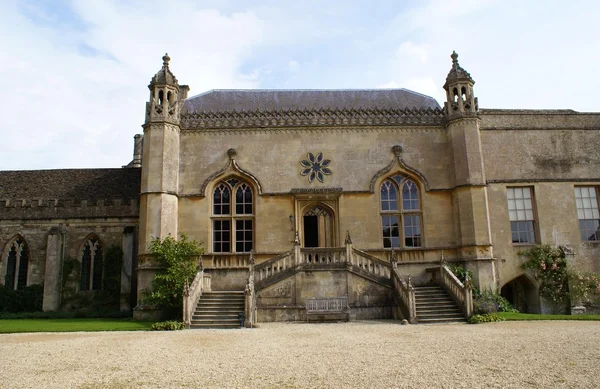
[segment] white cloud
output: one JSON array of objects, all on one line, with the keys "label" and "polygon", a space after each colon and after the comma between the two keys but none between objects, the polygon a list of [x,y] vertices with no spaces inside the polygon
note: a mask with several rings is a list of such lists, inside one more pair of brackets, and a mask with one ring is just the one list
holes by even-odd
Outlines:
[{"label": "white cloud", "polygon": [[600,60],[600,25],[594,18],[600,11],[600,3],[589,0],[567,7],[555,0],[549,0],[543,8],[534,2],[475,0],[434,0],[407,7],[403,1],[383,0],[374,8],[367,1],[287,2],[260,0],[244,3],[216,0],[131,1],[75,1],[65,15],[55,13],[68,2],[0,1],[0,53],[0,82],[3,87],[3,118],[0,129],[3,145],[0,169],[119,166],[130,161],[133,135],[141,131],[150,78],[161,66],[161,56],[168,50],[172,69],[182,84],[190,84],[192,95],[214,88],[339,88],[402,87],[433,96],[442,104],[445,96],[442,87],[451,63],[449,56],[454,49],[460,54],[460,63],[476,79],[475,92],[482,108],[569,108],[591,111],[600,110],[594,98],[600,88],[596,67]]},{"label": "white cloud", "polygon": [[299,70],[300,66],[298,62],[294,60],[290,60],[288,63],[288,70],[291,72],[295,72]]},{"label": "white cloud", "polygon": [[397,56],[401,58],[405,58],[407,56],[413,56],[417,58],[423,64],[427,64],[428,58],[428,44],[423,44],[419,45],[409,41],[401,43],[397,51]]},{"label": "white cloud", "polygon": [[[261,38],[262,30],[261,21],[251,12],[242,12],[225,15],[215,10],[197,9],[193,2],[155,2],[152,7],[134,7],[118,1],[89,2],[74,2],[74,12],[90,27],[83,31],[74,31],[40,22],[40,18],[51,24],[52,20],[41,7],[29,11],[27,16],[13,3],[3,3],[0,8],[4,21],[0,27],[1,34],[12,38],[1,40],[0,49],[10,60],[0,61],[0,83],[12,93],[4,108],[9,114],[0,126],[0,135],[5,139],[1,169],[69,167],[117,167],[131,160],[133,135],[141,131],[145,102],[148,97],[147,85],[154,73],[160,69],[164,52],[169,51],[173,71],[181,83],[188,84],[198,93],[213,88],[252,88],[258,85],[259,71],[253,68],[245,72],[240,69],[244,61]],[[91,49],[82,53],[81,44]],[[34,21],[29,16],[33,14],[41,16]]]}]

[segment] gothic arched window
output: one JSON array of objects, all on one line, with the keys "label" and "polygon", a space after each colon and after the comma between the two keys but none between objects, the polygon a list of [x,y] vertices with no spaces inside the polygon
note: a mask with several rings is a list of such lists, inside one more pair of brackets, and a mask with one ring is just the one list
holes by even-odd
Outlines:
[{"label": "gothic arched window", "polygon": [[27,286],[27,282],[29,259],[29,251],[25,240],[21,237],[16,237],[9,246],[8,253],[6,259],[6,267],[4,284],[7,288],[14,289],[23,289]]},{"label": "gothic arched window", "polygon": [[253,248],[254,214],[253,194],[252,189],[246,182],[236,178],[229,178],[218,183],[213,192],[213,212],[212,221],[213,233],[212,238],[213,252],[217,253],[226,252],[250,252]]},{"label": "gothic arched window", "polygon": [[81,256],[80,288],[80,291],[98,290],[102,290],[103,262],[103,248],[99,239],[95,236],[90,236],[83,245]]},{"label": "gothic arched window", "polygon": [[421,211],[418,187],[414,181],[401,175],[396,175],[384,181],[381,186],[380,191],[380,209],[382,222],[383,248],[410,247],[421,247],[422,241]]}]

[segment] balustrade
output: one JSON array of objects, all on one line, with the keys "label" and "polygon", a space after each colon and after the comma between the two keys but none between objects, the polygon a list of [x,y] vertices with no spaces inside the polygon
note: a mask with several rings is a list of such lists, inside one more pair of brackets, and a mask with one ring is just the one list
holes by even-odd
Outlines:
[{"label": "balustrade", "polygon": [[394,291],[399,298],[402,303],[408,314],[407,320],[411,323],[417,323],[416,314],[416,300],[414,287],[410,283],[406,283],[400,276],[397,269],[392,269],[391,273],[392,275],[393,287]]},{"label": "balustrade", "polygon": [[211,256],[210,264],[205,267],[212,269],[227,268],[248,268],[249,264],[249,254],[215,254]]},{"label": "balustrade", "polygon": [[445,264],[441,264],[440,271],[436,273],[440,282],[455,300],[462,308],[466,316],[468,317],[472,316],[473,308],[472,289],[468,278],[464,285]]},{"label": "balustrade", "polygon": [[289,251],[277,256],[267,261],[257,265],[253,268],[256,276],[256,281],[259,282],[264,280],[270,277],[287,269],[294,267],[294,259],[291,252]]},{"label": "balustrade", "polygon": [[300,263],[305,264],[321,264],[346,263],[346,253],[345,248],[302,248],[301,251],[301,258]]},{"label": "balustrade", "polygon": [[391,275],[390,270],[391,266],[390,263],[383,261],[378,258],[371,255],[359,249],[353,248],[353,254],[350,263],[355,266],[366,271],[376,275],[382,277],[389,279]]},{"label": "balustrade", "polygon": [[192,315],[203,292],[210,291],[211,289],[211,277],[209,274],[205,274],[201,268],[197,273],[191,284],[186,283],[184,287],[183,300],[183,320],[187,328],[190,328]]}]

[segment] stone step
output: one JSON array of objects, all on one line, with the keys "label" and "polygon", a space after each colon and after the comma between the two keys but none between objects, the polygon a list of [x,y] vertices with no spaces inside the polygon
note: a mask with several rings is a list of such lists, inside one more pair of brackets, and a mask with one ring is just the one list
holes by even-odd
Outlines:
[{"label": "stone step", "polygon": [[214,311],[208,312],[202,311],[200,312],[194,312],[193,317],[214,317],[233,318],[237,318],[241,313],[242,315],[243,311]]},{"label": "stone step", "polygon": [[458,312],[458,313],[462,312],[458,307],[454,306],[450,306],[446,307],[431,307],[417,308],[416,310],[417,314],[421,313],[440,312]]},{"label": "stone step", "polygon": [[456,306],[455,302],[453,301],[433,301],[435,302],[429,301],[425,301],[421,302],[417,302],[414,304],[418,307],[427,307],[429,306],[434,307],[439,306],[437,307],[450,306]]},{"label": "stone step", "polygon": [[445,297],[450,297],[447,295],[449,294],[444,291],[445,292],[440,292],[422,293],[415,293],[415,296],[421,298],[440,297],[440,296]]},{"label": "stone step", "polygon": [[202,329],[213,328],[240,328],[240,314],[243,314],[245,306],[245,296],[243,291],[215,291],[204,293],[201,297],[192,316],[190,328]]},{"label": "stone step", "polygon": [[190,325],[190,329],[238,329],[242,327],[238,324],[235,325],[231,324],[192,324]]},{"label": "stone step", "polygon": [[244,302],[242,301],[219,300],[206,300],[200,299],[198,303],[200,306],[200,304],[207,305],[229,305],[227,306],[234,305],[244,305]]},{"label": "stone step", "polygon": [[218,325],[240,325],[240,321],[236,318],[235,319],[231,319],[225,318],[227,319],[192,319],[191,322],[192,325],[211,325],[209,324]]},{"label": "stone step", "polygon": [[463,317],[458,317],[458,316],[455,318],[428,318],[422,319],[417,317],[417,322],[420,324],[436,324],[465,323],[468,321]]},{"label": "stone step", "polygon": [[455,323],[466,322],[464,315],[459,307],[443,287],[436,286],[430,286],[426,287],[415,287],[415,300],[417,321],[424,324],[447,323]]},{"label": "stone step", "polygon": [[460,312],[424,312],[426,313],[417,314],[418,319],[419,318],[424,317],[422,318],[435,317],[443,318],[448,317],[453,317],[457,316],[459,317],[463,317],[462,313]]}]

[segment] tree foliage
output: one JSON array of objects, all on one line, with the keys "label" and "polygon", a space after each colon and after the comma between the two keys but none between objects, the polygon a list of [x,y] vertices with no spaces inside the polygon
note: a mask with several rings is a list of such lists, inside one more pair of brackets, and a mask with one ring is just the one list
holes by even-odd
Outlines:
[{"label": "tree foliage", "polygon": [[200,243],[194,240],[189,240],[185,234],[181,234],[179,240],[169,236],[162,240],[154,238],[150,245],[150,249],[153,259],[160,268],[155,275],[152,285],[152,290],[146,292],[146,302],[160,306],[163,308],[178,308],[182,306],[183,292],[184,286],[186,282],[191,283],[197,271],[198,261],[199,257],[205,252]]}]

